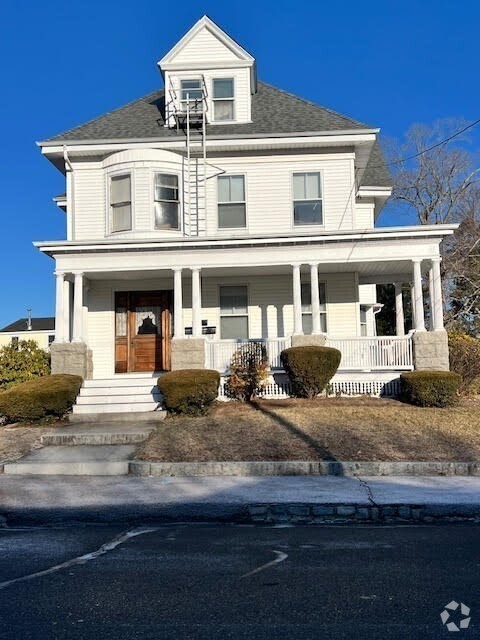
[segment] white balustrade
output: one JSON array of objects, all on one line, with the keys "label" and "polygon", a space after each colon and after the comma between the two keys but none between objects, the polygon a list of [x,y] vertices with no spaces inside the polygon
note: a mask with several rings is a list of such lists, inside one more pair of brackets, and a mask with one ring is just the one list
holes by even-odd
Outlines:
[{"label": "white balustrade", "polygon": [[339,338],[327,338],[326,346],[337,348],[342,354],[339,370],[406,370],[413,369],[412,343],[411,336],[398,337],[394,336],[379,336],[377,337]]},{"label": "white balustrade", "polygon": [[237,339],[213,340],[208,339],[205,341],[206,347],[206,364],[207,368],[215,369],[222,373],[229,370],[232,358],[235,352],[244,344],[250,342],[260,342],[266,346],[268,356],[270,369],[274,370],[282,369],[280,358],[280,353],[285,349],[291,346],[291,337],[284,337],[282,338],[254,339],[248,340]]}]

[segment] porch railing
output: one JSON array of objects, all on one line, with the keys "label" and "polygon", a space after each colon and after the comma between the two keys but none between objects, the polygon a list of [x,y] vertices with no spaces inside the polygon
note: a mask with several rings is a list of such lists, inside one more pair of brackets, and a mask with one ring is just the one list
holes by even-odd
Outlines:
[{"label": "porch railing", "polygon": [[411,336],[398,337],[392,336],[382,337],[337,338],[327,338],[326,345],[340,350],[342,357],[339,370],[409,370],[413,369],[412,341]]},{"label": "porch railing", "polygon": [[291,346],[291,337],[283,337],[281,338],[256,339],[248,340],[235,339],[215,340],[206,340],[206,364],[207,368],[215,369],[221,373],[226,373],[229,369],[231,361],[233,355],[242,344],[249,342],[261,342],[266,346],[269,362],[270,370],[281,370],[282,366],[280,360],[280,355],[281,351]]}]

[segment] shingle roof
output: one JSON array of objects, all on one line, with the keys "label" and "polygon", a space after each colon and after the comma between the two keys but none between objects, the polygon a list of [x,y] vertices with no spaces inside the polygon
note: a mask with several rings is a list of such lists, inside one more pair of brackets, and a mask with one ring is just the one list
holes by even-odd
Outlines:
[{"label": "shingle roof", "polygon": [[361,180],[361,185],[370,186],[379,186],[392,187],[392,179],[388,168],[386,164],[382,149],[378,141],[375,141],[366,167]]},{"label": "shingle roof", "polygon": [[[46,330],[55,331],[55,317],[45,317],[43,318],[31,318],[32,326],[32,331],[48,331]],[[20,332],[27,331],[28,318],[21,318],[6,326],[0,330],[0,332]]]},{"label": "shingle roof", "polygon": [[[252,122],[242,124],[208,125],[208,135],[244,135],[281,134],[309,132],[353,130],[371,129],[372,127],[324,107],[262,82],[258,82],[257,92],[252,97]],[[184,136],[175,129],[164,127],[164,111],[165,103],[164,90],[157,90],[137,100],[51,138],[47,142],[67,141],[164,138]],[[379,145],[376,142],[362,180],[362,184],[373,186],[391,186],[391,180]]]},{"label": "shingle roof", "polygon": [[[260,134],[366,129],[371,127],[319,105],[315,104],[267,84],[259,82],[257,92],[252,97],[252,122],[243,124],[219,125],[208,125],[208,131],[211,135]],[[52,137],[47,141],[73,140],[146,138],[153,137],[175,137],[181,135],[174,129],[164,128],[164,90],[158,90],[126,105],[79,126]]]}]

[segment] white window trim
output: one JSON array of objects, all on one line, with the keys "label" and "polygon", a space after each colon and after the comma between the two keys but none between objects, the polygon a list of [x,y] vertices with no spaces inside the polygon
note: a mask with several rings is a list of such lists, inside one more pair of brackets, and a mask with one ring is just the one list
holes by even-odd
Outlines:
[{"label": "white window trim", "polygon": [[[216,184],[216,230],[220,233],[228,233],[232,231],[241,231],[246,232],[249,227],[248,204],[247,205],[248,197],[248,188],[247,174],[243,172],[227,172],[217,176]],[[219,196],[218,179],[226,177],[240,177],[240,176],[244,178],[244,202],[219,202]],[[219,224],[219,204],[245,204],[245,225],[238,227],[221,227]]]},{"label": "white window trim", "polygon": [[[290,203],[291,211],[290,213],[291,229],[303,229],[306,231],[325,228],[325,201],[324,178],[322,169],[305,169],[294,169],[290,171]],[[294,175],[299,174],[307,174],[310,173],[318,173],[320,177],[320,182],[322,210],[322,223],[312,224],[295,224],[294,219],[294,204],[295,200],[294,195]]]},{"label": "white window trim", "polygon": [[[108,172],[106,175],[107,178],[105,188],[106,186],[106,201],[107,205],[106,226],[106,236],[132,233],[135,229],[136,224],[135,217],[135,173],[133,169],[129,169],[127,170],[124,169],[116,171]],[[128,230],[114,231],[112,227],[112,216],[111,193],[111,180],[115,177],[125,176],[130,175],[131,219],[131,228]]]},{"label": "white window trim", "polygon": [[[230,75],[226,75],[224,76],[216,76],[211,78],[211,96],[210,101],[212,114],[211,123],[217,125],[226,125],[231,124],[237,121],[237,103],[236,80],[234,76]],[[231,100],[233,103],[233,116],[231,120],[215,120],[215,101],[220,101]],[[232,80],[233,92],[233,98],[214,98],[214,80],[226,80]]]},{"label": "white window trim", "polygon": [[[221,333],[221,323],[222,317],[247,317],[247,334],[248,334],[246,339],[250,339],[250,287],[248,283],[242,282],[222,282],[217,284],[217,293],[218,315],[218,338],[223,340]],[[245,287],[247,291],[247,314],[234,314],[222,315],[221,300],[221,287]]]},{"label": "white window trim", "polygon": [[[329,326],[328,309],[328,293],[327,282],[323,280],[318,280],[319,287],[323,285],[325,293],[325,311],[320,310],[320,318],[325,315],[325,332],[327,335]],[[312,311],[312,306],[310,302],[310,311],[302,311],[302,321],[304,315],[312,316],[313,312]],[[307,286],[311,287],[311,283],[309,279],[308,281],[301,281],[301,285]],[[303,307],[303,300],[302,305]]]},{"label": "white window trim", "polygon": [[[183,233],[183,224],[184,220],[183,209],[183,201],[182,197],[183,191],[183,187],[182,176],[176,171],[165,169],[161,169],[153,168],[151,172],[152,221],[152,230],[159,233],[164,232],[171,234],[176,234]],[[155,201],[156,203],[155,195],[155,178],[157,174],[169,175],[173,175],[177,176],[178,184],[178,226],[176,229],[172,228],[157,228],[155,222]]]}]

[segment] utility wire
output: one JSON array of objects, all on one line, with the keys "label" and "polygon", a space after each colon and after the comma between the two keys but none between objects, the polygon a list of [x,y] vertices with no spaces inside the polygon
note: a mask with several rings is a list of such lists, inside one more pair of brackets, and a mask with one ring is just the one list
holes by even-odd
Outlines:
[{"label": "utility wire", "polygon": [[[480,119],[479,119],[466,126],[465,127],[439,142],[429,147],[422,150],[415,154],[402,159],[382,164],[374,165],[370,165],[369,168],[381,168],[385,166],[390,166],[394,165],[401,164],[409,160],[414,159],[432,150],[445,144],[453,139],[457,137],[466,131],[480,123]],[[368,165],[358,168],[365,169]]]}]

